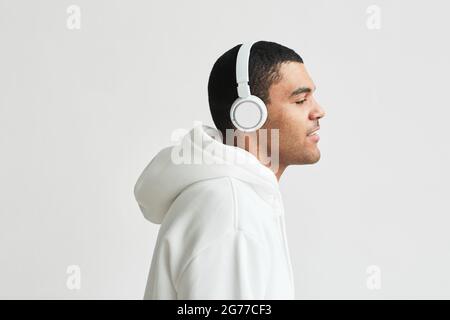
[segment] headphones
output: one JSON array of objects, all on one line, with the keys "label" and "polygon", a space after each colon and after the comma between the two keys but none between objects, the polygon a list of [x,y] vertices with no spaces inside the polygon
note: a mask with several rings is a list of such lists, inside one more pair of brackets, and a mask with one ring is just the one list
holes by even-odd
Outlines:
[{"label": "headphones", "polygon": [[243,43],[238,52],[236,62],[236,77],[238,97],[233,103],[230,110],[230,117],[233,124],[238,130],[245,132],[250,132],[255,131],[262,127],[267,118],[267,108],[264,102],[259,97],[252,95],[248,84],[249,80],[249,60],[251,47],[255,42]]}]

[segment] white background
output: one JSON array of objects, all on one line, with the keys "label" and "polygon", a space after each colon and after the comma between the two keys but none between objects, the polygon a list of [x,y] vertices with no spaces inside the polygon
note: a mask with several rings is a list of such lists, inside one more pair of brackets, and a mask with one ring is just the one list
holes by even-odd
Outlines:
[{"label": "white background", "polygon": [[[158,227],[144,220],[134,199],[133,187],[142,170],[160,149],[171,144],[171,133],[178,128],[190,129],[195,120],[212,125],[207,99],[207,82],[213,63],[224,52],[250,38],[277,42],[293,49],[301,55],[317,89],[316,97],[327,113],[321,124],[321,161],[315,165],[288,167],[280,181],[286,213],[288,235],[298,299],[329,298],[389,299],[398,298],[450,298],[449,169],[450,150],[448,141],[450,49],[448,38],[450,6],[446,1],[279,1],[15,1],[0,0],[0,298],[123,299],[142,299]],[[66,285],[70,264],[81,267],[81,289],[71,291]],[[367,285],[367,267],[372,265],[380,267],[381,289],[371,290]],[[77,5],[81,10],[81,28],[72,30],[67,27],[69,5]],[[371,16],[366,10],[371,5],[377,5],[381,11],[381,29],[369,29],[367,23]]]}]

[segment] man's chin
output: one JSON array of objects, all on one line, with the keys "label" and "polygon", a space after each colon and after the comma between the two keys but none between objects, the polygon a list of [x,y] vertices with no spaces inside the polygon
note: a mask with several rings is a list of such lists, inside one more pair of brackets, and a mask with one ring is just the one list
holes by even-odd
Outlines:
[{"label": "man's chin", "polygon": [[288,165],[298,165],[313,164],[317,163],[320,159],[321,155],[320,151],[317,146],[314,146],[307,149],[302,150],[303,152],[295,154],[293,158],[289,159],[292,161],[288,161]]},{"label": "man's chin", "polygon": [[321,158],[321,154],[319,149],[316,149],[315,151],[308,155],[308,156],[303,164],[313,164],[317,163],[320,159]]}]

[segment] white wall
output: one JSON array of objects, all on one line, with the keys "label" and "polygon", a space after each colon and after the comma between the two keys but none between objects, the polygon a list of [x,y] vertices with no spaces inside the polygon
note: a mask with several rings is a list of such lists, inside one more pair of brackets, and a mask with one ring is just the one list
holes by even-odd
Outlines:
[{"label": "white wall", "polygon": [[[69,299],[142,298],[158,227],[144,220],[134,200],[133,189],[137,177],[159,149],[170,144],[170,134],[177,128],[190,128],[196,119],[212,125],[207,100],[207,80],[214,61],[226,50],[250,38],[274,41],[292,48],[301,55],[318,89],[316,97],[328,113],[321,123],[321,161],[314,166],[288,167],[280,181],[286,210],[287,229],[295,276],[297,298],[450,298],[449,169],[450,150],[448,141],[450,46],[447,39],[449,4],[443,1],[412,2],[408,1],[177,1],[0,1],[0,298],[56,298]],[[69,265],[78,265],[81,271],[81,289],[71,291],[66,285]],[[381,289],[371,290],[366,286],[369,265],[377,265],[381,271]],[[81,11],[81,28],[72,30],[67,27],[69,5],[78,5]],[[377,5],[381,12],[380,29],[367,28],[374,14],[365,12],[370,5]]]}]

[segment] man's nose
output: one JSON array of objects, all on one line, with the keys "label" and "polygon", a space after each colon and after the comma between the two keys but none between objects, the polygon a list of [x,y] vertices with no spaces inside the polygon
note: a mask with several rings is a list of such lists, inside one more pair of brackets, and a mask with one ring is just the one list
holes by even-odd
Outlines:
[{"label": "man's nose", "polygon": [[313,110],[310,115],[311,116],[311,120],[317,120],[324,117],[325,116],[325,112],[323,108],[316,102],[315,101],[315,105]]}]

